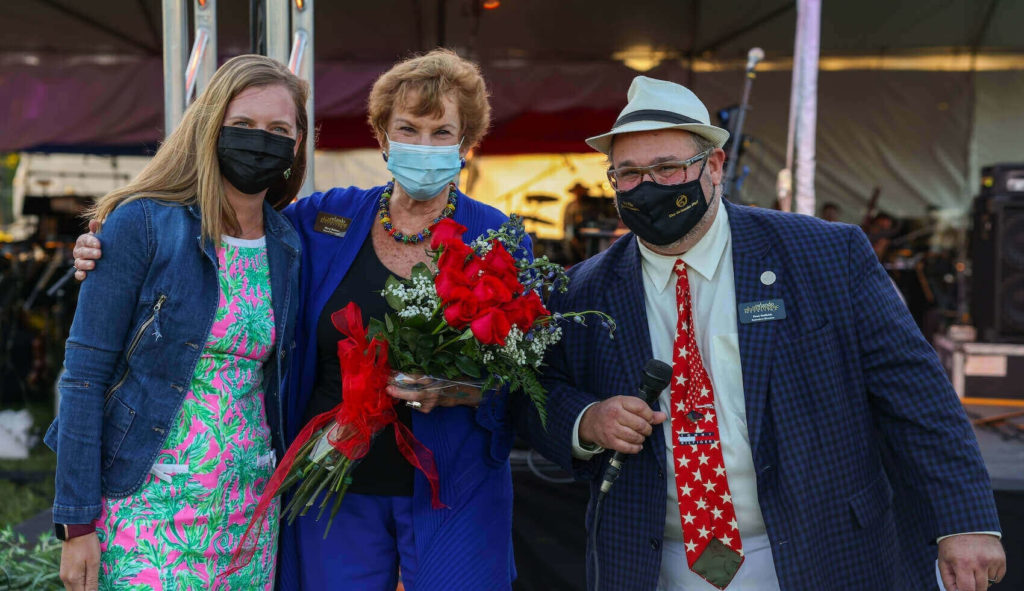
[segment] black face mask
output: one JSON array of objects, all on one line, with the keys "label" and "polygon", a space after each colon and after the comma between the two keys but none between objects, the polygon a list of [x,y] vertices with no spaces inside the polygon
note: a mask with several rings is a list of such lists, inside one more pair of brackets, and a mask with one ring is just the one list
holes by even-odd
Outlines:
[{"label": "black face mask", "polygon": [[700,181],[704,168],[702,164],[700,175],[695,180],[681,184],[663,185],[648,180],[625,192],[617,192],[616,206],[621,219],[639,238],[652,245],[661,246],[669,245],[685,236],[704,216],[708,208],[708,202],[705,197]]},{"label": "black face mask", "polygon": [[260,130],[225,126],[221,131],[217,151],[221,173],[232,185],[244,194],[256,194],[269,188],[272,183],[282,177],[285,171],[289,169],[294,159],[294,139]]}]

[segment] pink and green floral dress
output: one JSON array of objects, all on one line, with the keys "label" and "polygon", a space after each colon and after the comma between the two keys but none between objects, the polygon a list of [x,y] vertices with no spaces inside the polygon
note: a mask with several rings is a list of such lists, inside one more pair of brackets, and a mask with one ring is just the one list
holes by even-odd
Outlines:
[{"label": "pink and green floral dress", "polygon": [[274,469],[275,459],[264,406],[263,363],[268,359],[275,335],[268,264],[264,240],[240,240],[226,237],[218,250],[220,299],[214,322],[177,419],[148,477],[139,490],[126,498],[105,499],[97,527],[101,546],[100,589],[272,589],[273,585],[278,526],[278,505],[272,505],[255,554],[248,566],[226,578],[222,576]]}]

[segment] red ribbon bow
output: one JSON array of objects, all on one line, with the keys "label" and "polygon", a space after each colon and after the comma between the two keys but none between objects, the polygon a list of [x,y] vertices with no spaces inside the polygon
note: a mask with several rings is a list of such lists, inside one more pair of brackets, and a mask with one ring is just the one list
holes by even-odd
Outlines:
[{"label": "red ribbon bow", "polygon": [[290,446],[267,485],[240,544],[236,549],[230,567],[222,576],[227,576],[248,565],[256,551],[258,535],[263,529],[267,510],[294,465],[299,451],[313,435],[334,422],[340,427],[332,430],[328,440],[331,446],[351,460],[362,459],[368,452],[374,435],[393,423],[398,447],[404,458],[427,477],[431,487],[431,502],[434,509],[445,508],[439,497],[439,478],[431,451],[417,440],[409,428],[398,420],[394,407],[397,401],[385,392],[392,371],[388,363],[388,342],[376,337],[368,341],[360,307],[350,302],[346,307],[332,314],[331,319],[336,329],[345,337],[338,341],[338,354],[342,378],[343,401],[330,410],[314,417],[302,430]]}]

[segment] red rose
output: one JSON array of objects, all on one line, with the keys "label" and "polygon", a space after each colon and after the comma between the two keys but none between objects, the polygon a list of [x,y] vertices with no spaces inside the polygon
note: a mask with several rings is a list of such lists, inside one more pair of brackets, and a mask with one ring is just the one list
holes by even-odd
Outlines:
[{"label": "red rose", "polygon": [[472,249],[467,245],[461,242],[451,242],[443,246],[444,250],[438,260],[438,269],[442,271],[455,271],[462,272],[466,265],[467,259],[472,253]]},{"label": "red rose", "polygon": [[466,288],[459,288],[454,295],[452,302],[445,308],[444,313],[445,320],[448,325],[457,330],[462,330],[477,316],[479,309],[478,301],[472,297],[471,292]]},{"label": "red rose", "polygon": [[488,308],[496,305],[508,303],[512,300],[513,292],[499,279],[490,275],[484,275],[472,288],[473,297],[477,300],[479,305],[484,308]]},{"label": "red rose", "polygon": [[443,302],[447,303],[456,298],[456,291],[462,289],[469,295],[469,283],[463,272],[453,269],[442,269],[435,277],[435,290]]},{"label": "red rose", "polygon": [[487,274],[488,268],[481,257],[474,255],[467,263],[465,267],[465,273],[468,280],[473,284],[477,283],[482,275]]},{"label": "red rose", "polygon": [[483,261],[485,264],[488,272],[501,276],[509,274],[514,276],[518,274],[518,270],[516,266],[516,261],[499,241],[491,240],[492,248],[484,257]]},{"label": "red rose", "polygon": [[499,309],[495,308],[490,308],[471,322],[470,327],[476,339],[484,344],[497,344],[501,346],[505,346],[505,340],[511,327],[508,319],[505,313]]},{"label": "red rose", "polygon": [[520,282],[516,274],[506,274],[498,277],[510,292],[514,294],[522,292],[524,287]]},{"label": "red rose", "polygon": [[467,231],[466,227],[456,222],[450,218],[446,218],[430,227],[431,237],[430,248],[436,250],[443,244],[456,241],[462,243],[462,234]]},{"label": "red rose", "polygon": [[534,291],[530,291],[525,295],[514,299],[509,305],[504,308],[509,318],[510,322],[524,332],[529,331],[537,317],[549,314],[538,294]]}]

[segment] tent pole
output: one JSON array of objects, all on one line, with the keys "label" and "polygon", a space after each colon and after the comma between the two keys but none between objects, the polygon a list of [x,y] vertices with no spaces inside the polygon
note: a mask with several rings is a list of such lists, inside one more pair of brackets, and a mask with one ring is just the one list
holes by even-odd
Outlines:
[{"label": "tent pole", "polygon": [[264,21],[265,29],[264,33],[265,49],[267,56],[284,64],[288,62],[291,31],[290,0],[264,0]]},{"label": "tent pole", "polygon": [[250,30],[249,28],[250,53],[255,54],[266,55],[266,4],[265,0],[249,0],[249,16]]},{"label": "tent pole", "polygon": [[314,0],[293,0],[291,7],[291,20],[293,32],[293,44],[288,64],[293,73],[307,81],[310,92],[306,107],[307,121],[308,125],[306,147],[306,174],[299,195],[304,196],[314,193],[314,164],[316,131],[314,105],[314,66],[315,62],[314,47]]},{"label": "tent pole", "polygon": [[815,212],[815,157],[818,65],[820,38],[820,20],[821,0],[800,0],[799,12],[803,12],[805,29],[802,38],[800,83],[799,88],[800,100],[796,128],[796,157],[795,212],[813,216]]},{"label": "tent pole", "polygon": [[785,160],[785,168],[779,172],[777,183],[777,205],[779,210],[788,212],[792,211],[793,179],[794,156],[797,118],[800,101],[801,57],[805,25],[804,27],[803,11],[798,10],[796,17],[795,36],[791,72],[791,89]]},{"label": "tent pole", "polygon": [[188,40],[188,13],[186,0],[162,0],[164,93],[164,136],[168,136],[176,127],[182,118],[186,104],[185,89],[185,75]]},{"label": "tent pole", "polygon": [[[197,42],[205,37],[205,43],[198,55],[197,67],[194,74],[195,78],[195,97],[203,92],[217,69],[218,55],[217,14],[217,0],[193,0],[195,38]],[[186,100],[191,100],[192,96],[186,96]]]}]

